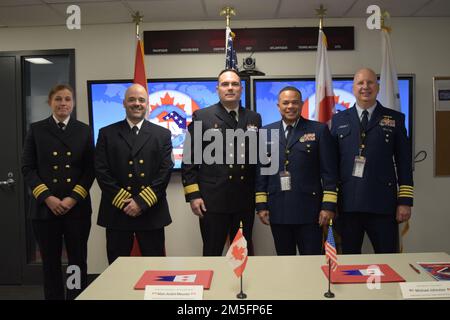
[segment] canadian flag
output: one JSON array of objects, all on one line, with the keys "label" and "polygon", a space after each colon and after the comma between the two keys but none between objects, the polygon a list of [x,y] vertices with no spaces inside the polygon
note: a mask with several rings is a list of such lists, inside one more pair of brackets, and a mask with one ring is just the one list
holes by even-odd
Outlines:
[{"label": "canadian flag", "polygon": [[230,246],[228,251],[226,255],[228,261],[237,277],[241,277],[246,265],[248,258],[247,242],[244,236],[243,237],[242,229],[238,229],[238,230],[234,239]]},{"label": "canadian flag", "polygon": [[327,49],[327,40],[323,31],[319,30],[318,44],[316,66],[316,85],[315,108],[311,115],[311,119],[324,123],[329,123],[333,114],[335,113],[335,104],[334,95],[331,72],[328,62]]}]

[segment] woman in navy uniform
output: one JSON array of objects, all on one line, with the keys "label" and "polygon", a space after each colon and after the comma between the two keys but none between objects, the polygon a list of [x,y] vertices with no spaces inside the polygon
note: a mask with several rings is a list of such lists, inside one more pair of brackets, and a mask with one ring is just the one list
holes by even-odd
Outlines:
[{"label": "woman in navy uniform", "polygon": [[[74,119],[71,115],[74,105],[73,89],[67,85],[58,85],[51,89],[47,99],[53,114],[48,118],[31,124],[25,140],[22,159],[22,171],[25,180],[32,192],[30,208],[33,229],[40,251],[42,259],[44,278],[44,291],[46,299],[73,299],[87,286],[87,244],[91,223],[91,203],[89,191],[94,179],[93,157],[94,151],[92,134],[88,125]],[[61,260],[63,238],[67,252],[69,266],[74,266],[69,270],[75,270],[75,279],[67,288],[67,293],[65,297]]]}]

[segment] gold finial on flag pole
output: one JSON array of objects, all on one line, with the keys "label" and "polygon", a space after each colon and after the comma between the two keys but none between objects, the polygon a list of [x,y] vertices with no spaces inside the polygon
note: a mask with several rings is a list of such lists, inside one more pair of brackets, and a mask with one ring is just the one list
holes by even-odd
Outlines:
[{"label": "gold finial on flag pole", "polygon": [[226,27],[230,27],[230,17],[236,15],[235,11],[236,10],[232,7],[227,6],[227,7],[222,8],[220,12],[220,16],[226,15]]},{"label": "gold finial on flag pole", "polygon": [[329,226],[332,226],[333,224],[333,219],[330,219],[329,224]]},{"label": "gold finial on flag pole", "polygon": [[323,19],[326,15],[327,9],[321,4],[319,8],[314,10],[316,10],[316,16],[320,17],[319,18],[319,29],[322,30],[323,28]]},{"label": "gold finial on flag pole", "polygon": [[390,33],[392,30],[393,29],[385,25],[386,20],[391,18],[389,17],[391,17],[388,11],[387,10],[383,10],[381,14],[381,29],[384,30],[385,30]]},{"label": "gold finial on flag pole", "polygon": [[136,36],[139,41],[140,39],[140,35],[139,26],[143,21],[143,15],[141,15],[139,11],[136,11],[132,16],[133,20],[131,20],[135,23],[136,27]]}]

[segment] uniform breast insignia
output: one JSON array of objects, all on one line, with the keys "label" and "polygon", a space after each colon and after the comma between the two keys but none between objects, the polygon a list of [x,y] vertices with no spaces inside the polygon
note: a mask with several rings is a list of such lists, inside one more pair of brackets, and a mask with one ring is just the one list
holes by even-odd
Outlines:
[{"label": "uniform breast insignia", "polygon": [[315,133],[306,133],[308,134],[304,134],[301,138],[300,136],[299,141],[303,143],[303,142],[312,141],[316,141],[316,138]]},{"label": "uniform breast insignia", "polygon": [[258,132],[258,127],[255,125],[250,124],[248,125],[247,126],[247,131]]},{"label": "uniform breast insignia", "polygon": [[337,128],[340,129],[345,128],[349,126],[349,124],[344,124],[346,125],[341,125]]},{"label": "uniform breast insignia", "polygon": [[385,127],[390,127],[395,128],[395,121],[393,118],[392,120],[390,116],[383,116],[383,118],[380,122],[380,126]]}]

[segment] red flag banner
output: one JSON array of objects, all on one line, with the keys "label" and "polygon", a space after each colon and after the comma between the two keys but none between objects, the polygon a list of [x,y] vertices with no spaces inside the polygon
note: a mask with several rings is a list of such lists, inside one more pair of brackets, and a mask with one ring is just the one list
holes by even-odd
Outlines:
[{"label": "red flag banner", "polygon": [[144,53],[142,44],[141,40],[138,40],[136,48],[135,63],[134,75],[134,79],[133,82],[141,85],[145,87],[148,93],[147,79],[146,75],[144,57]]}]

